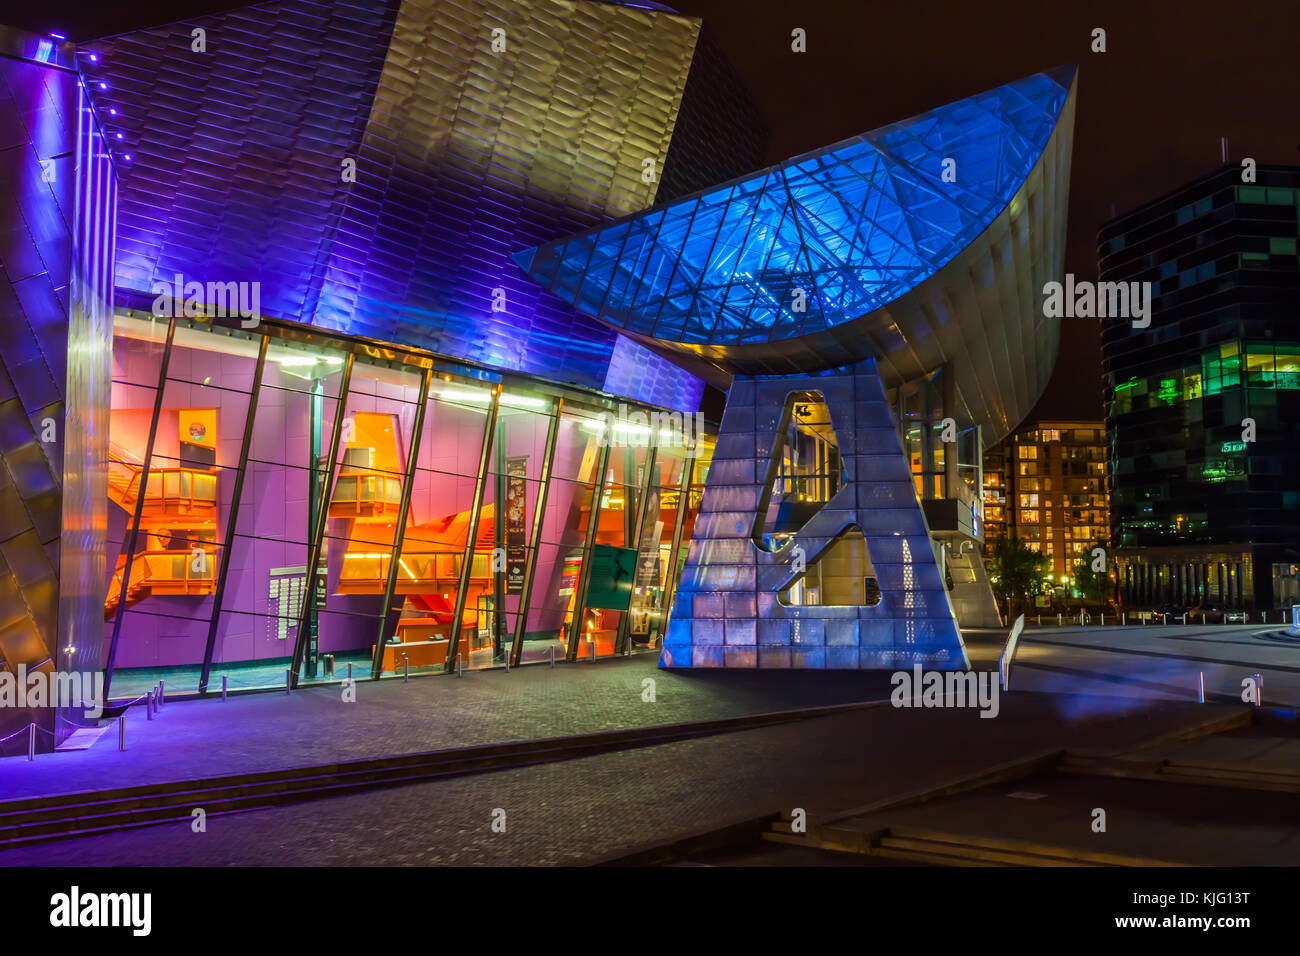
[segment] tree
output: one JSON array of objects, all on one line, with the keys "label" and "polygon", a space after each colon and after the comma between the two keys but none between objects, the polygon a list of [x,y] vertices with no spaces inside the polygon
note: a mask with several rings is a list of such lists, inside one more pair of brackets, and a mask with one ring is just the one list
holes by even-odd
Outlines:
[{"label": "tree", "polygon": [[[1097,601],[1104,604],[1109,600],[1112,592],[1112,582],[1105,560],[1105,545],[1095,542],[1085,553],[1081,554],[1078,562],[1073,569],[1075,587],[1085,599]],[[1100,556],[1094,557],[1094,553],[1099,548],[1104,553]]]},{"label": "tree", "polygon": [[1039,553],[1031,550],[1013,534],[994,542],[985,563],[987,574],[995,596],[1006,609],[1008,622],[1024,602],[1043,592],[1048,583],[1050,566],[1047,558]]}]

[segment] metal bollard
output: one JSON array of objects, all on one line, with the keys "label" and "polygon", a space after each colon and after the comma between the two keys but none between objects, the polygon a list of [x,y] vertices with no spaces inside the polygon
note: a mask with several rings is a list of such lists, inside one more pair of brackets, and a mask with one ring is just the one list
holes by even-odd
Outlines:
[{"label": "metal bollard", "polygon": [[1255,687],[1255,699],[1254,703],[1256,707],[1260,707],[1262,704],[1262,675],[1258,673],[1252,675]]},{"label": "metal bollard", "polygon": [[554,669],[555,663],[555,645],[552,643],[550,646],[550,667]]},{"label": "metal bollard", "polygon": [[324,661],[324,671],[326,679],[333,679],[334,673],[334,654],[326,654],[323,659]]},{"label": "metal bollard", "polygon": [[352,668],[353,666],[352,662],[348,662],[348,680],[351,681],[352,679]]},{"label": "metal bollard", "polygon": [[464,671],[464,660],[462,655],[458,653],[456,658],[457,674],[458,677],[463,677]]},{"label": "metal bollard", "polygon": [[511,654],[508,650],[504,656],[505,670],[508,675],[510,668],[510,660]]},{"label": "metal bollard", "polygon": [[1103,611],[1100,615],[1100,626],[1104,627],[1105,623],[1105,616]]},{"label": "metal bollard", "polygon": [[291,688],[291,684],[292,668],[286,668],[285,675],[285,691],[286,695],[290,694]]},{"label": "metal bollard", "polygon": [[146,711],[147,719],[152,721],[153,717],[153,708],[152,689],[145,694]]},{"label": "metal bollard", "polygon": [[403,668],[403,678],[404,682],[409,681],[409,663],[408,656],[405,652],[402,654]]},{"label": "metal bollard", "polygon": [[1188,623],[1188,614],[1185,612],[1183,616],[1183,623],[1185,627]]},{"label": "metal bollard", "polygon": [[34,722],[29,725],[29,736],[28,761],[34,761],[36,741],[36,725]]},{"label": "metal bollard", "polygon": [[1059,627],[1062,623],[1062,614],[1058,612],[1058,625]]},{"label": "metal bollard", "polygon": [[223,704],[227,699],[227,675],[222,675],[222,697],[221,697]]},{"label": "metal bollard", "polygon": [[158,686],[158,697],[157,702],[160,710],[164,702],[165,692],[165,681],[160,679]]},{"label": "metal bollard", "polygon": [[1041,613],[1037,615],[1037,622],[1040,627],[1041,625]]},{"label": "metal bollard", "polygon": [[125,751],[126,747],[125,738],[125,713],[118,717],[119,735],[119,751]]},{"label": "metal bollard", "polygon": [[1198,676],[1198,703],[1205,703],[1204,682],[1204,675],[1201,671]]}]

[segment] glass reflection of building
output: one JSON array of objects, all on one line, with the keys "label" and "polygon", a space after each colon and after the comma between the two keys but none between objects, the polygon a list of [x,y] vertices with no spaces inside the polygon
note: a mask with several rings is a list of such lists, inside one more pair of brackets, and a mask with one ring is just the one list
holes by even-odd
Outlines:
[{"label": "glass reflection of building", "polygon": [[105,605],[105,645],[122,695],[162,677],[179,694],[219,683],[236,687],[280,684],[295,660],[302,681],[447,669],[458,655],[467,668],[608,656],[652,648],[660,630],[673,576],[708,467],[712,439],[675,433],[610,435],[612,397],[395,348],[376,360],[366,342],[334,335],[310,345],[274,321],[248,331],[201,319],[165,319],[120,309],[114,323],[109,487],[112,575]]}]

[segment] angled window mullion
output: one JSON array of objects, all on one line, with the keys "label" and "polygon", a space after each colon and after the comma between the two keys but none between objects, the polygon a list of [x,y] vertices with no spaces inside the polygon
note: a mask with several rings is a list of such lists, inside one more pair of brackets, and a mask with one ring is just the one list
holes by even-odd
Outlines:
[{"label": "angled window mullion", "polygon": [[329,480],[333,476],[334,464],[337,457],[346,405],[355,358],[354,353],[348,352],[341,379],[327,459],[323,475],[318,461],[311,462],[309,481],[314,483],[314,489],[318,495],[322,482],[329,494],[320,499],[323,503],[316,516],[315,526],[309,529],[310,539],[308,546],[305,591],[296,628],[294,649],[291,663],[290,688],[296,688],[306,645],[308,624],[315,609],[318,576],[317,571],[328,514],[329,501],[333,498],[333,483]]},{"label": "angled window mullion", "polygon": [[125,606],[142,515],[144,502],[167,378],[177,318],[173,315],[169,320],[164,346],[143,466],[140,472],[130,530],[124,548],[126,555],[107,661],[105,665],[105,680],[104,695],[106,699],[113,674],[125,611]]},{"label": "angled window mullion", "polygon": [[605,290],[595,314],[598,316],[603,315],[613,285],[616,280],[623,256],[626,250],[627,243],[633,231],[633,223],[629,223],[618,252],[613,261],[610,280],[606,283]]},{"label": "angled window mullion", "polygon": [[808,272],[809,281],[813,287],[811,291],[813,299],[818,303],[818,311],[824,325],[828,324],[824,308],[821,303],[816,278],[808,249],[808,242],[804,234],[800,220],[801,204],[796,200],[794,191],[790,187],[783,167],[781,174],[786,193],[792,219],[799,239],[800,247]]},{"label": "angled window mullion", "polygon": [[597,469],[593,486],[593,496],[589,512],[588,527],[585,534],[579,575],[575,590],[573,610],[566,648],[566,661],[576,661],[578,642],[585,613],[585,605],[590,577],[592,555],[599,521],[600,509],[604,496],[610,451],[613,441],[613,434],[611,428],[598,455]]},{"label": "angled window mullion", "polygon": [[385,647],[391,635],[388,623],[392,610],[391,606],[406,528],[416,465],[418,457],[433,370],[431,366],[424,370],[419,391],[399,500],[398,519],[390,555],[372,665],[372,679],[379,676]]},{"label": "angled window mullion", "polygon": [[[653,481],[656,465],[658,437],[652,430],[651,443],[647,451],[645,466],[645,477],[639,489],[634,518],[634,538],[627,541],[627,547],[634,549],[637,556],[634,566],[632,588],[635,595],[636,581],[636,569],[639,565],[642,540],[645,533],[645,523],[649,496]],[[621,616],[614,646],[615,656],[625,652],[630,632],[631,603]]]},{"label": "angled window mullion", "polygon": [[672,605],[679,580],[678,562],[684,525],[685,513],[689,504],[690,486],[693,478],[696,459],[702,450],[697,447],[697,455],[686,454],[680,481],[678,503],[670,549],[667,573],[668,586],[665,590],[664,599],[656,634],[656,639],[661,640],[666,630],[666,622],[671,613]]},{"label": "angled window mullion", "polygon": [[[691,230],[702,200],[697,199],[693,208],[675,258],[673,267],[663,288],[664,289],[659,308],[655,313],[651,327],[652,331],[657,329],[662,313],[668,301],[672,296],[672,284],[684,255],[685,247],[689,239]],[[669,216],[666,210],[663,219]],[[663,220],[659,223],[661,230]]]},{"label": "angled window mullion", "polygon": [[223,601],[233,547],[249,452],[269,343],[269,336],[262,335],[251,390],[249,395],[238,463],[227,520],[227,527],[215,583],[213,607],[208,630],[198,690],[201,696],[205,694],[209,680],[216,639],[222,614]]},{"label": "angled window mullion", "polygon": [[552,417],[549,424],[544,455],[535,504],[535,512],[526,560],[515,629],[511,651],[510,664],[515,667],[519,666],[534,582],[535,570],[540,548],[540,542],[555,452],[558,442],[559,422],[563,407],[563,397],[555,397],[552,409]]},{"label": "angled window mullion", "polygon": [[456,667],[465,606],[471,573],[481,509],[488,475],[491,452],[494,444],[500,397],[503,386],[498,384],[493,390],[489,405],[478,465],[478,469],[459,576],[447,651],[443,668],[449,672]]}]

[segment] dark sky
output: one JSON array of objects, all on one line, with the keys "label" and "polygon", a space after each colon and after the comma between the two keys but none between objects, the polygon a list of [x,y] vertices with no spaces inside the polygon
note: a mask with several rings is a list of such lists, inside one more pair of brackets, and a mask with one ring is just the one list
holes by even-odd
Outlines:
[{"label": "dark sky", "polygon": [[[1080,66],[1066,269],[1080,277],[1096,278],[1095,232],[1114,210],[1122,213],[1220,165],[1220,136],[1228,136],[1230,161],[1250,156],[1262,163],[1300,163],[1300,2],[1296,0],[1110,0],[1088,3],[1053,0],[675,0],[669,4],[710,24],[772,127],[770,162],[805,152],[1055,65],[1074,61]],[[113,34],[245,4],[191,0],[115,4],[50,0],[0,15],[0,21],[42,32],[57,29],[75,40]],[[1098,338],[1095,321],[1065,318],[1059,364],[1036,416],[1088,418],[1101,415]],[[797,26],[807,31],[808,52],[792,53],[789,34]],[[1091,31],[1106,29],[1107,53],[1091,53]]]}]

